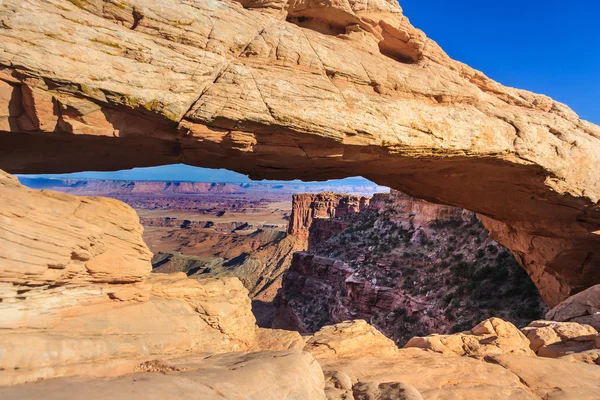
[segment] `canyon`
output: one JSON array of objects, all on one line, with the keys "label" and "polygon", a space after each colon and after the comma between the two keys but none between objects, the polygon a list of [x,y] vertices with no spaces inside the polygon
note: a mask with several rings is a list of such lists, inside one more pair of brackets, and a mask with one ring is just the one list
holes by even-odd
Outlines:
[{"label": "canyon", "polygon": [[[282,286],[275,301],[277,309],[272,327],[314,333],[324,326],[354,319],[365,319],[400,346],[413,337],[433,332],[449,334],[465,330],[490,317],[499,317],[520,327],[543,317],[547,309],[531,280],[506,248],[492,240],[475,214],[458,208],[438,205],[415,199],[393,190],[390,194],[378,193],[371,198],[351,197],[332,203],[328,198],[329,212],[325,211],[322,195],[300,195],[294,198],[294,206],[290,220],[290,228],[308,233],[306,252],[296,253],[283,279]],[[317,219],[306,218],[307,210],[309,215],[322,215]]]},{"label": "canyon", "polygon": [[[182,273],[151,273],[151,253],[142,240],[142,228],[133,209],[117,200],[97,197],[82,197],[47,190],[39,191],[21,186],[17,179],[2,172],[0,182],[2,234],[0,242],[1,310],[0,397],[30,399],[41,398],[58,399],[79,397],[145,399],[173,398],[322,399],[404,398],[417,399],[477,398],[496,399],[592,399],[600,396],[598,361],[600,337],[596,328],[586,323],[598,322],[598,286],[585,290],[549,312],[547,317],[566,321],[538,320],[521,329],[498,318],[488,318],[472,328],[453,335],[414,336],[402,349],[364,320],[348,321],[323,327],[309,335],[301,336],[298,332],[257,327],[248,291],[238,279],[230,277],[193,279]],[[334,205],[327,214],[355,208],[352,201],[331,202],[332,194],[299,195],[299,204],[311,206],[305,199],[312,196],[318,205],[312,209],[321,216],[324,204]],[[327,221],[360,216],[363,212],[345,213]],[[397,193],[377,196],[369,205],[376,205],[387,196],[403,196]]]},{"label": "canyon", "polygon": [[[595,399],[599,398],[600,185],[600,129],[550,97],[504,86],[451,57],[409,21],[395,0],[204,0],[5,0],[0,3],[0,293],[0,398],[110,398],[386,399]],[[306,333],[257,326],[248,290],[237,276],[196,279],[163,264],[166,273],[152,273],[152,256],[135,210],[118,200],[26,188],[12,175],[113,170],[175,163],[235,170],[253,178],[321,180],[360,176],[398,191],[393,206],[384,197],[331,199],[330,194],[300,196],[279,228],[281,237],[304,237],[308,253],[286,252],[291,268],[265,279],[282,279],[275,320]],[[169,209],[169,200],[154,202],[155,214],[142,217],[148,228],[173,229],[160,213]],[[223,195],[240,187],[182,184],[167,189],[175,194],[187,190]],[[445,334],[416,331],[396,336],[388,331],[398,322],[411,329],[416,311],[422,314],[418,328],[451,330]],[[180,224],[199,231],[237,230],[233,220],[219,227],[183,218]],[[314,310],[332,289],[337,294],[323,320],[314,321]],[[509,305],[516,306],[503,319],[485,316]],[[385,289],[399,285],[407,296],[390,299]],[[203,206],[189,198],[186,212]],[[456,227],[462,232],[455,245],[450,233]],[[537,293],[551,310],[543,315]],[[455,246],[446,256],[437,245]],[[370,320],[339,321],[348,315]],[[149,183],[142,196],[158,188]],[[393,246],[376,237],[398,240]],[[119,197],[130,189],[117,187]]]}]

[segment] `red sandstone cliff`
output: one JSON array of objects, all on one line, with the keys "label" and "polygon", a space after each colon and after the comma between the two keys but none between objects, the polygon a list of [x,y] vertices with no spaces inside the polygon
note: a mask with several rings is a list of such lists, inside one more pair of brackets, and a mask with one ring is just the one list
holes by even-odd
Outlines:
[{"label": "red sandstone cliff", "polygon": [[[473,213],[457,208],[439,205],[415,199],[398,192],[375,194],[367,208],[359,212],[329,219],[314,219],[308,230],[308,253],[296,253],[276,299],[277,311],[273,327],[313,332],[325,325],[351,319],[366,319],[399,344],[426,332],[450,333],[467,329],[483,319],[496,316],[520,325],[542,317],[545,308],[532,282],[507,249],[490,239],[488,232]],[[311,208],[303,204],[305,216]]]},{"label": "red sandstone cliff", "polygon": [[327,219],[354,214],[366,209],[369,203],[369,199],[365,197],[327,192],[326,193],[310,194],[296,194],[293,196],[292,209],[288,229],[288,234],[295,234],[301,232],[308,232],[312,224],[315,219]]}]

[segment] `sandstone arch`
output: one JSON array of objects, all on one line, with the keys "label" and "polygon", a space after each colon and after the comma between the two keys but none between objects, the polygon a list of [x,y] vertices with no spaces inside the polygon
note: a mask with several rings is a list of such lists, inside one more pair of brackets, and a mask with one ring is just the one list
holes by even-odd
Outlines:
[{"label": "sandstone arch", "polygon": [[0,7],[0,168],[12,173],[42,173],[116,169],[178,162],[207,167],[225,167],[259,178],[302,178],[314,180],[359,175],[427,200],[463,207],[478,212],[495,237],[513,251],[551,306],[600,280],[600,171],[600,127],[582,120],[566,106],[541,95],[502,86],[465,65],[450,59],[438,46],[410,24],[395,1],[209,0],[194,2],[146,0],[5,0]]}]

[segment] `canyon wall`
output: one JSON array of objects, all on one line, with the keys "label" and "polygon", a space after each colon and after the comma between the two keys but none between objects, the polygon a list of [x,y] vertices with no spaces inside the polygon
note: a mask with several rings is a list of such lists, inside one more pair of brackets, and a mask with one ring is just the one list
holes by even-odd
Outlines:
[{"label": "canyon wall", "polygon": [[296,253],[283,279],[282,286],[274,303],[277,307],[273,327],[312,333],[324,326],[350,319],[365,319],[399,344],[426,332],[450,333],[470,328],[479,321],[491,317],[500,317],[521,326],[544,315],[546,308],[532,282],[508,250],[490,238],[487,231],[474,213],[457,208],[429,203],[392,190],[390,194],[375,194],[365,210],[328,219],[315,219],[309,229],[308,252]]},{"label": "canyon wall", "polygon": [[317,194],[294,194],[292,200],[292,210],[288,226],[288,233],[294,235],[302,232],[305,234],[309,232],[311,226],[316,219],[331,219],[336,217],[340,217],[356,213],[367,208],[369,203],[369,199],[365,197],[334,193],[319,193]]}]

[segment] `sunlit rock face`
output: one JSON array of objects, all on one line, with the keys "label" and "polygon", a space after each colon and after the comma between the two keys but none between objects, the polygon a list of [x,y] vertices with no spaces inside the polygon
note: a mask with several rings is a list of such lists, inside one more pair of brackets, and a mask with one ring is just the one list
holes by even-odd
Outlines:
[{"label": "sunlit rock face", "polygon": [[481,214],[494,237],[513,251],[551,306],[600,280],[599,229],[600,170],[600,128],[581,119],[566,106],[542,95],[503,86],[465,65],[449,58],[437,45],[409,23],[396,1],[360,1],[210,0],[199,2],[140,0],[107,1],[99,0],[5,0],[0,7],[3,36],[0,47],[0,168],[12,173],[104,170],[182,162],[198,166],[225,167],[257,177],[321,179],[361,175],[419,198],[469,209]]},{"label": "sunlit rock face", "polygon": [[0,288],[0,385],[22,383],[39,379],[75,375],[107,376],[133,372],[137,366],[158,356],[180,356],[188,353],[246,351],[258,345],[248,292],[237,278],[197,280],[187,278],[185,274],[151,274],[150,252],[142,240],[142,227],[134,210],[120,201],[97,197],[80,197],[56,192],[31,190],[20,185],[16,178],[0,171]]}]

